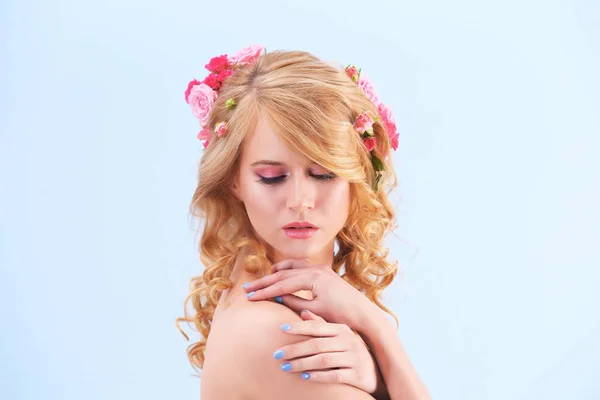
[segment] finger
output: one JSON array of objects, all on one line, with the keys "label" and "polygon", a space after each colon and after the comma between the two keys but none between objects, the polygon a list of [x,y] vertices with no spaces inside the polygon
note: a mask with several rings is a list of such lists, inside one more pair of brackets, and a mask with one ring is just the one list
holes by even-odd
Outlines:
[{"label": "finger", "polygon": [[330,323],[319,321],[303,321],[290,324],[284,324],[280,327],[285,333],[318,337],[329,337],[336,336],[344,332],[344,329],[348,329],[347,325]]},{"label": "finger", "polygon": [[246,297],[250,300],[256,300],[256,301],[295,293],[302,290],[314,290],[314,287],[312,277],[306,274],[300,274],[298,275],[292,276],[286,279],[278,281],[262,289],[258,289],[247,294]]},{"label": "finger", "polygon": [[352,360],[348,352],[327,352],[283,362],[280,367],[283,371],[296,372],[315,370],[320,370],[334,368],[347,368],[352,367]]},{"label": "finger", "polygon": [[316,382],[327,383],[335,383],[348,384],[352,385],[352,383],[358,380],[355,370],[350,368],[343,368],[339,369],[334,369],[326,371],[325,370],[307,371],[303,372],[301,376],[303,380],[308,380]]},{"label": "finger", "polygon": [[272,285],[277,282],[295,275],[296,275],[302,272],[298,271],[283,271],[271,274],[270,274],[245,284],[241,287],[247,292],[252,292]]},{"label": "finger", "polygon": [[274,352],[273,356],[275,359],[284,361],[291,360],[301,357],[305,357],[330,352],[338,352],[347,351],[349,348],[348,343],[341,341],[334,337],[319,337],[309,339],[296,343],[284,346]]},{"label": "finger", "polygon": [[326,322],[326,320],[316,314],[312,312],[307,309],[302,309],[300,315],[303,320],[314,320],[319,321]]},{"label": "finger", "polygon": [[298,296],[293,294],[279,296],[278,295],[279,299],[275,298],[276,301],[281,303],[287,307],[297,312],[301,312],[302,310],[307,309],[312,306],[311,301]]},{"label": "finger", "polygon": [[272,267],[272,271],[275,272],[283,270],[287,270],[297,268],[306,268],[312,266],[308,259],[287,259],[273,265]]}]

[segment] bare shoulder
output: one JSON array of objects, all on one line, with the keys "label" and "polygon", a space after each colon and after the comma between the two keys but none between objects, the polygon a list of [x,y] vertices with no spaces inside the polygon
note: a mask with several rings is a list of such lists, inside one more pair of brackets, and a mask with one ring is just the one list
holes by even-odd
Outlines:
[{"label": "bare shoulder", "polygon": [[273,353],[282,346],[306,340],[306,336],[292,335],[282,332],[280,328],[282,324],[299,322],[303,320],[293,311],[272,301],[238,303],[230,308],[220,319],[218,329],[210,332],[218,335],[218,363],[221,374],[227,373],[227,378],[231,385],[235,385],[240,398],[268,400],[285,398],[289,400],[315,398],[332,400],[339,399],[357,400],[362,399],[373,399],[370,395],[352,386],[341,384],[325,384],[301,380],[301,373],[284,372],[280,368],[281,362],[274,359]]}]

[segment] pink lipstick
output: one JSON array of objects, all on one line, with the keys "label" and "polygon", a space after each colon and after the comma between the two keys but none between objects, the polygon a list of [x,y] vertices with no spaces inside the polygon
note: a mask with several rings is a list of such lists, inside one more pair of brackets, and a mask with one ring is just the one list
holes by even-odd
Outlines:
[{"label": "pink lipstick", "polygon": [[308,222],[301,222],[299,221],[288,224],[283,227],[284,232],[289,238],[296,239],[307,239],[313,236],[317,232],[318,228],[314,225]]}]

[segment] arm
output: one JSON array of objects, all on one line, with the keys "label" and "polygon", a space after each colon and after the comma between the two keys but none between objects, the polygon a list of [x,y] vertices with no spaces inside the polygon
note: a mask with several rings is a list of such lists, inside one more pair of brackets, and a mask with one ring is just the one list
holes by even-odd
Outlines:
[{"label": "arm", "polygon": [[231,340],[232,348],[231,354],[235,354],[236,359],[231,362],[233,368],[237,370],[236,375],[241,378],[241,382],[236,382],[240,391],[250,399],[263,400],[279,400],[283,398],[287,400],[322,399],[327,400],[373,400],[371,396],[365,392],[349,385],[312,382],[302,380],[300,374],[281,371],[281,362],[273,358],[274,351],[284,346],[306,340],[309,336],[295,335],[288,335],[281,331],[280,325],[302,321],[300,317],[290,310],[273,303],[261,302],[252,304],[243,311],[237,314],[235,326],[231,326],[230,332],[236,332],[237,340]]},{"label": "arm", "polygon": [[377,361],[385,382],[390,399],[395,400],[430,400],[431,396],[412,365],[401,342],[398,337],[396,331],[391,323],[376,305],[369,303],[370,307],[363,315],[363,328],[361,332],[366,342],[371,349]]}]

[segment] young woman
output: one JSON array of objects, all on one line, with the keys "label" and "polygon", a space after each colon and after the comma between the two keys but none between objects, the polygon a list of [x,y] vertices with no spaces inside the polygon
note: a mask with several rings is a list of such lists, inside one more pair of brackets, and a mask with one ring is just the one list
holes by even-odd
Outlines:
[{"label": "young woman", "polygon": [[205,150],[200,163],[198,184],[190,207],[193,214],[204,221],[199,247],[201,259],[206,268],[203,275],[192,279],[190,299],[196,312],[179,320],[193,322],[203,337],[187,349],[191,363],[202,371],[201,395],[202,400],[239,399],[429,399],[428,391],[418,377],[385,313],[391,313],[380,301],[380,293],[392,282],[398,267],[388,261],[383,241],[394,225],[394,212],[386,194],[395,184],[390,151],[398,146],[398,135],[390,108],[381,103],[370,82],[353,66],[339,69],[305,52],[291,51],[266,52],[261,46],[250,46],[231,56],[214,57],[206,66],[210,74],[202,81],[191,81],[184,97],[202,126],[198,138],[204,141]]}]

